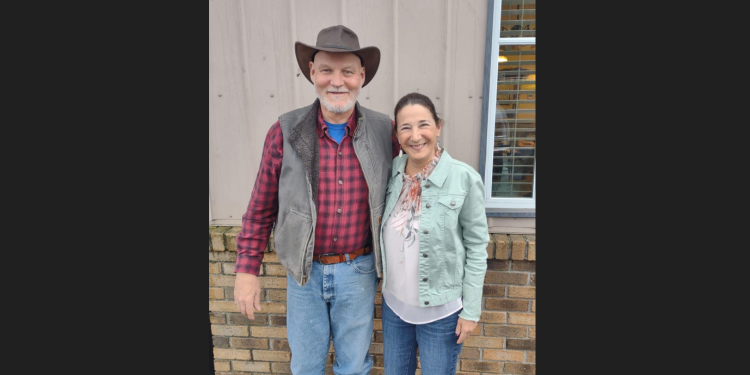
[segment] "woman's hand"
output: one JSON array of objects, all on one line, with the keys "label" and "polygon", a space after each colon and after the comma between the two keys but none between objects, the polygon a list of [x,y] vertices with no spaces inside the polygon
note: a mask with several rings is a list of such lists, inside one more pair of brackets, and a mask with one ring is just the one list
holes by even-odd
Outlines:
[{"label": "woman's hand", "polygon": [[457,325],[455,332],[458,337],[457,345],[463,343],[470,333],[472,331],[476,328],[477,322],[466,320],[459,317]]}]

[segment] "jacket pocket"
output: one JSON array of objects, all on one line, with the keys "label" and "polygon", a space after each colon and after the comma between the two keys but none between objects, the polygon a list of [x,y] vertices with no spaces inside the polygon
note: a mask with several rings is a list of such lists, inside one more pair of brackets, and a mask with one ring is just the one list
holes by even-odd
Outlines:
[{"label": "jacket pocket", "polygon": [[459,212],[464,203],[465,195],[448,195],[437,198],[440,205],[443,225],[447,229],[455,229],[457,224]]}]

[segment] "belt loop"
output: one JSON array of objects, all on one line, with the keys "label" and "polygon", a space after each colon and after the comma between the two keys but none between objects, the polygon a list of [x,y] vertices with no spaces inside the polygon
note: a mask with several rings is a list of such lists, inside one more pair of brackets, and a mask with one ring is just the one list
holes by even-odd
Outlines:
[{"label": "belt loop", "polygon": [[346,255],[345,253],[345,257],[346,259],[347,265],[350,265],[351,263],[351,261],[349,257],[349,256],[348,252]]}]

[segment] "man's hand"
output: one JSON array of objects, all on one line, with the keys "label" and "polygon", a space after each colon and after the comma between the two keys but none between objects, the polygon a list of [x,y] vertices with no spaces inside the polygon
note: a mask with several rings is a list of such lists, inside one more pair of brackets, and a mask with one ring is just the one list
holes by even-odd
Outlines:
[{"label": "man's hand", "polygon": [[234,292],[234,299],[239,311],[250,319],[254,320],[253,306],[256,311],[261,311],[260,302],[260,295],[261,291],[259,285],[259,281],[257,276],[252,274],[238,272],[236,276]]},{"label": "man's hand", "polygon": [[474,330],[477,325],[477,322],[466,320],[459,317],[455,333],[458,337],[457,345],[463,343],[468,336]]}]

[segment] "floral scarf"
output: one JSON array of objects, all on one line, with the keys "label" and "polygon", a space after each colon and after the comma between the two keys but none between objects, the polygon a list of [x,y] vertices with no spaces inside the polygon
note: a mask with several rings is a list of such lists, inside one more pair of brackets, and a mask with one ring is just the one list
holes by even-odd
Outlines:
[{"label": "floral scarf", "polygon": [[394,210],[391,214],[392,219],[392,225],[405,239],[410,246],[418,237],[418,224],[421,214],[421,181],[426,180],[436,166],[442,153],[442,149],[439,149],[422,171],[411,177],[404,173],[403,176],[403,185]]}]

